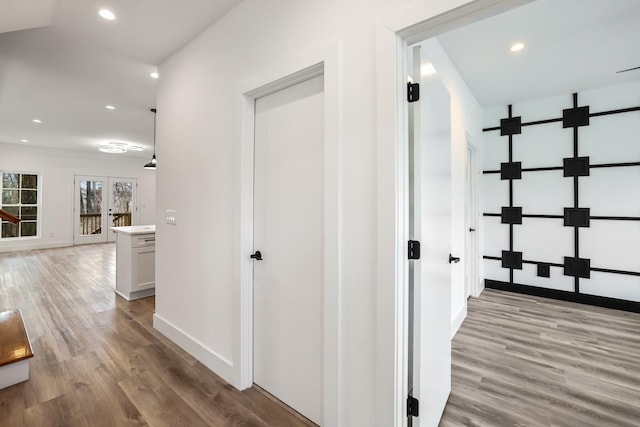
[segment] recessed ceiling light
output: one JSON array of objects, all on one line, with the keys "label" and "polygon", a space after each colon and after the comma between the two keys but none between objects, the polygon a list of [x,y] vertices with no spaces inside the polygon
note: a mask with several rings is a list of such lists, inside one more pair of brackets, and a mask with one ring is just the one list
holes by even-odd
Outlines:
[{"label": "recessed ceiling light", "polygon": [[34,119],[32,120],[34,123],[38,123],[39,124],[43,122],[39,119]]},{"label": "recessed ceiling light", "polygon": [[111,142],[108,143],[100,146],[99,147],[99,151],[106,153],[113,154],[117,154],[126,153],[127,151],[127,145],[123,143]]},{"label": "recessed ceiling light", "polygon": [[150,76],[155,79],[158,79],[159,77],[159,73],[157,72],[153,72],[149,74],[151,75]]},{"label": "recessed ceiling light", "polygon": [[102,9],[99,11],[99,15],[105,19],[108,20],[115,20],[115,18],[116,18],[114,13],[107,9]]},{"label": "recessed ceiling light", "polygon": [[520,42],[516,42],[518,43],[514,43],[510,48],[511,53],[512,52],[516,52],[521,51],[525,47],[524,43]]},{"label": "recessed ceiling light", "polygon": [[30,142],[26,139],[21,139],[21,142],[25,143]]},{"label": "recessed ceiling light", "polygon": [[117,108],[111,105],[106,105],[105,108],[109,110],[114,110]]},{"label": "recessed ceiling light", "polygon": [[427,62],[427,63],[421,65],[421,75],[424,76],[429,76],[437,74],[437,72],[434,66],[431,62]]}]

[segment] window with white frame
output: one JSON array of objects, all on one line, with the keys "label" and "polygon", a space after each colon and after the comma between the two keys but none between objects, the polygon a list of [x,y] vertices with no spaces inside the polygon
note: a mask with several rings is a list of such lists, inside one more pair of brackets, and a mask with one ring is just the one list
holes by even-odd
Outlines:
[{"label": "window with white frame", "polygon": [[1,201],[0,209],[1,209],[21,219],[17,225],[6,221],[2,221],[1,226],[0,239],[36,237],[38,233],[40,217],[40,190],[39,175],[30,173],[19,173],[2,171],[0,183]]}]

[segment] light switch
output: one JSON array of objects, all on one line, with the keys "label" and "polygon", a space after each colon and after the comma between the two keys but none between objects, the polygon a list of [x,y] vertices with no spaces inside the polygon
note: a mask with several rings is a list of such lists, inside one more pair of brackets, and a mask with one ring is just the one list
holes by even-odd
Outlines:
[{"label": "light switch", "polygon": [[176,220],[177,214],[178,213],[174,210],[166,210],[166,223],[172,225],[176,225],[177,223],[177,218]]}]

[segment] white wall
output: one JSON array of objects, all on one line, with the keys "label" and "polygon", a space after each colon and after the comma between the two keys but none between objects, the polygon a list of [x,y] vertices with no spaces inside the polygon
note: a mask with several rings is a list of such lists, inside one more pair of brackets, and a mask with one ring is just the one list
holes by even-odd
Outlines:
[{"label": "white wall", "polygon": [[[198,344],[197,357],[211,367],[232,366],[217,372],[238,387],[240,376],[240,356],[234,350],[239,339],[240,283],[237,251],[240,236],[239,221],[240,213],[239,148],[236,143],[240,128],[239,117],[234,117],[235,89],[239,84],[275,64],[290,60],[320,45],[337,40],[340,45],[340,170],[340,247],[340,312],[336,314],[340,323],[339,386],[340,405],[337,424],[348,426],[370,426],[383,422],[376,418],[376,335],[377,175],[375,50],[376,23],[380,16],[407,6],[411,2],[396,0],[334,0],[319,2],[246,0],[217,22],[162,65],[158,96],[158,157],[163,162],[158,169],[156,318],[173,329],[173,340]],[[465,1],[432,0],[421,4],[431,15],[462,5]],[[177,226],[165,225],[162,220],[165,209],[176,209],[178,218]],[[395,311],[394,300],[380,302],[379,309]],[[389,418],[391,410],[384,401],[384,416]],[[394,169],[395,158],[384,158]]]},{"label": "white wall", "polygon": [[155,172],[142,169],[146,159],[105,154],[37,147],[5,143],[0,143],[0,171],[11,171],[41,174],[42,185],[41,230],[40,238],[8,241],[0,241],[0,252],[68,246],[73,245],[74,175],[112,176],[136,178],[138,183],[138,224],[155,223]]},{"label": "white wall", "polygon": [[[564,275],[564,257],[574,257],[574,228],[565,226],[562,218],[523,218],[523,223],[514,225],[514,251],[522,252],[523,260],[559,264],[550,268],[550,278],[538,277],[535,264],[524,264],[522,270],[514,270],[514,283],[573,293],[575,284],[573,277]],[[579,208],[590,208],[590,216],[619,217],[640,217],[640,166],[591,168],[589,176],[579,177]],[[591,268],[640,273],[640,259],[637,255],[637,248],[640,243],[640,227],[638,221],[591,219],[589,227],[579,227],[579,257],[589,259]],[[591,117],[589,125],[578,127],[579,156],[588,156],[590,165],[635,162],[640,162],[640,146],[637,141],[640,130],[640,113],[636,112]],[[564,177],[562,169],[542,172],[523,172],[521,180],[514,180],[514,206],[522,207],[522,214],[564,215],[564,208],[574,208],[573,177]],[[522,127],[522,134],[513,135],[513,162],[522,162],[522,168],[563,167],[563,158],[573,157],[573,128],[563,129],[561,122]],[[591,278],[580,278],[580,293],[640,302],[640,277],[626,274],[591,271]],[[594,113],[640,106],[640,82],[578,92],[578,106],[590,106],[590,113]],[[513,103],[513,116],[522,116],[522,122],[561,118],[563,109],[573,108],[572,94]],[[483,178],[485,191],[483,213],[500,213],[500,207],[509,205],[508,180],[500,180],[500,174],[485,174]],[[485,240],[483,256],[501,257],[501,250],[509,250],[509,226],[501,223],[501,217],[483,217],[484,227],[493,238]],[[508,139],[498,131],[486,132],[484,138],[485,152],[483,170],[500,170],[500,163],[508,161]],[[487,280],[510,282],[509,269],[502,268],[500,260],[484,259]],[[500,119],[507,117],[507,105],[485,109],[485,127],[500,126]]]},{"label": "white wall", "polygon": [[461,258],[461,262],[457,264],[452,264],[452,293],[451,297],[452,305],[452,325],[451,336],[454,336],[466,316],[467,302],[465,294],[465,273],[466,265],[465,250],[466,224],[465,220],[466,198],[466,188],[465,177],[466,173],[467,135],[477,149],[477,158],[482,159],[482,119],[483,111],[476,99],[436,38],[432,38],[420,43],[422,62],[431,62],[448,90],[451,98],[452,158],[452,254]]}]

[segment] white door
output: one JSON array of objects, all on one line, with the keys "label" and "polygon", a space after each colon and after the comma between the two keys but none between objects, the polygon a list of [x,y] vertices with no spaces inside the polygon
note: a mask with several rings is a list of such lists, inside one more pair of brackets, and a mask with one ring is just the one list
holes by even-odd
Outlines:
[{"label": "white door", "polygon": [[420,101],[411,104],[413,136],[410,140],[410,163],[413,167],[411,174],[413,199],[410,207],[413,239],[421,241],[420,260],[412,260],[413,270],[410,277],[413,281],[413,365],[411,382],[413,387],[411,394],[419,400],[419,416],[411,419],[413,426],[428,427],[437,426],[447,401],[451,384],[451,350],[450,339],[451,317],[451,177],[451,126],[449,93],[436,74],[421,76],[419,64],[424,69],[425,62],[420,63],[420,48],[412,49],[415,65],[414,81],[420,82]]},{"label": "white door", "polygon": [[254,245],[254,249],[261,252],[262,260],[254,260],[254,383],[316,423],[323,424],[323,317],[324,281],[324,184],[323,160],[324,98],[323,77],[320,76],[258,99],[255,106]]},{"label": "white door", "polygon": [[133,225],[134,221],[136,188],[136,180],[131,178],[88,176],[75,176],[75,206],[74,229],[74,244],[102,243],[115,241],[115,233],[108,229],[114,226],[126,226]]},{"label": "white door", "polygon": [[479,261],[478,257],[477,230],[477,219],[476,164],[475,149],[468,143],[467,148],[466,179],[465,193],[465,231],[466,235],[465,244],[465,297],[468,298],[477,284],[478,267]]}]

